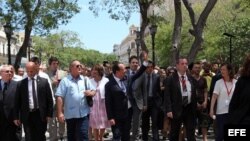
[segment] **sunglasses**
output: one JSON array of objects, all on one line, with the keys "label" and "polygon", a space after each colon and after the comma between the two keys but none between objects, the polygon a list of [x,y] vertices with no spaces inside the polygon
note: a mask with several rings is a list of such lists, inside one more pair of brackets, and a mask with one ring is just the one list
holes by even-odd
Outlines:
[{"label": "sunglasses", "polygon": [[76,68],[82,68],[82,66],[80,65],[76,65]]}]

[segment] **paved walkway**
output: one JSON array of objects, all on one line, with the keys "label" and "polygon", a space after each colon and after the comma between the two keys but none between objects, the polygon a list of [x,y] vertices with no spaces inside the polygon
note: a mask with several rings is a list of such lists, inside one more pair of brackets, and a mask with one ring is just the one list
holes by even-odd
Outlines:
[{"label": "paved walkway", "polygon": [[[209,130],[208,133],[208,140],[206,141],[212,141],[216,140],[214,138],[214,134],[212,130]],[[112,139],[112,133],[110,132],[108,136],[105,138],[104,137],[104,141],[111,141]],[[169,141],[167,137],[165,140],[161,134],[160,133],[160,141]],[[202,141],[202,136],[196,136],[196,140],[198,141]],[[149,141],[153,140],[152,139],[152,134],[153,133],[149,132]],[[46,133],[47,141],[49,141],[48,136],[49,138],[49,134],[47,131]],[[24,141],[24,131],[22,135],[23,135],[23,141]],[[63,141],[67,141],[65,138]],[[138,141],[142,141],[140,138]],[[141,132],[138,134],[141,135]],[[65,133],[65,137],[66,139],[66,135]]]}]

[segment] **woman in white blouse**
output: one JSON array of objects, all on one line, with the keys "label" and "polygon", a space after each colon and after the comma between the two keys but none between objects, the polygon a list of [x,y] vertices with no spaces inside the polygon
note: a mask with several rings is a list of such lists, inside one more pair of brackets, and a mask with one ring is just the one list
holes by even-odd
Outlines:
[{"label": "woman in white blouse", "polygon": [[[228,117],[229,104],[231,100],[235,88],[236,80],[237,79],[234,79],[233,67],[229,64],[227,63],[225,63],[221,65],[221,72],[222,78],[216,81],[215,87],[213,93],[212,99],[211,101],[210,116],[213,118],[215,118],[214,114],[215,115],[216,115],[216,126],[217,130],[216,135],[216,141],[221,141],[225,138],[223,138],[224,134],[223,129],[224,131],[224,126]],[[216,109],[216,114],[215,112],[215,107]],[[217,105],[214,104],[217,102]]]},{"label": "woman in white blouse", "polygon": [[92,77],[91,82],[96,89],[96,94],[93,98],[93,107],[91,107],[90,118],[89,122],[89,126],[93,129],[95,141],[103,141],[103,138],[102,138],[106,128],[110,127],[110,125],[107,118],[105,103],[105,85],[109,80],[105,77],[104,76],[104,71],[103,66],[99,65],[95,65],[92,69],[91,72],[93,79]]}]

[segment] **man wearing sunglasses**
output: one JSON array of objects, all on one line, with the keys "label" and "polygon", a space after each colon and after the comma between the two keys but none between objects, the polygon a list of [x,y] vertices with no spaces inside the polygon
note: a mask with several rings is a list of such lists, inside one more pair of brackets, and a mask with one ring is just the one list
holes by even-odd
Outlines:
[{"label": "man wearing sunglasses", "polygon": [[69,75],[63,78],[60,82],[55,95],[56,97],[57,113],[57,117],[59,121],[59,122],[64,123],[66,120],[67,128],[67,137],[68,141],[86,141],[88,140],[89,116],[90,108],[87,103],[86,96],[94,96],[96,92],[95,93],[95,88],[92,86],[90,81],[88,77],[85,77],[81,75],[82,67],[81,69],[82,66],[80,62],[76,60],[75,60],[70,63],[69,67],[69,71],[70,71]]},{"label": "man wearing sunglasses", "polygon": [[1,68],[1,76],[2,78],[0,80],[0,140],[3,141],[17,141],[21,140],[20,128],[17,127],[19,126],[14,125],[13,121],[14,119],[13,115],[14,113],[14,100],[16,92],[17,84],[17,82],[12,80],[12,76],[13,72],[10,65],[3,65]]}]

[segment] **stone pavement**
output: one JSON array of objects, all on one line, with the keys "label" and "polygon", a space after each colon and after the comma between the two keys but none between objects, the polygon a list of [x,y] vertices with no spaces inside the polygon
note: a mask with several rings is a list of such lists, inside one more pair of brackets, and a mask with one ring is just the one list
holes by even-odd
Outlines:
[{"label": "stone pavement", "polygon": [[[209,130],[208,133],[208,137],[207,141],[214,141],[215,139],[214,138],[214,134],[212,130]],[[112,139],[112,133],[109,133],[109,136],[106,138],[104,138],[104,141],[111,141]],[[160,135],[160,141],[169,141],[169,139],[168,138],[164,139],[161,133],[159,131]],[[202,136],[197,135],[196,137],[196,141],[203,141]],[[152,141],[152,134],[150,130],[149,133],[149,141]],[[143,140],[139,137],[138,141],[142,141]],[[141,132],[140,131],[139,136],[141,136]]]},{"label": "stone pavement", "polygon": [[[216,140],[214,138],[214,134],[212,130],[209,130],[208,133],[208,140],[206,141],[212,141]],[[108,136],[105,138],[104,137],[104,141],[111,141],[112,139],[112,133],[110,132]],[[160,141],[169,141],[168,138],[164,139],[162,135],[160,133]],[[202,136],[196,136],[196,141],[202,141]],[[149,141],[152,141],[152,134],[150,130],[149,135]],[[48,136],[49,138],[49,134],[47,131],[46,133],[47,141],[49,141]],[[66,137],[66,133],[65,135],[65,139],[62,141],[67,141]],[[24,131],[23,133],[23,141],[24,141]],[[139,137],[138,141],[142,141]],[[139,136],[141,136],[141,132],[140,131]]]}]

